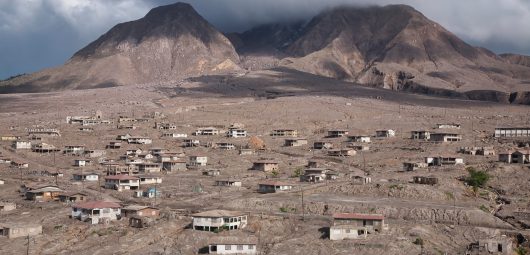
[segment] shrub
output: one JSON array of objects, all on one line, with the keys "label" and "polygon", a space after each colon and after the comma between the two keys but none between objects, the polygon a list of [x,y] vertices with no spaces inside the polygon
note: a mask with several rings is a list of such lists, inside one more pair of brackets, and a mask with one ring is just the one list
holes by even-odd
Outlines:
[{"label": "shrub", "polygon": [[490,178],[491,178],[489,174],[484,171],[479,171],[471,167],[470,166],[467,170],[469,174],[469,175],[466,179],[467,184],[475,188],[475,189],[479,187],[484,187],[484,186]]}]

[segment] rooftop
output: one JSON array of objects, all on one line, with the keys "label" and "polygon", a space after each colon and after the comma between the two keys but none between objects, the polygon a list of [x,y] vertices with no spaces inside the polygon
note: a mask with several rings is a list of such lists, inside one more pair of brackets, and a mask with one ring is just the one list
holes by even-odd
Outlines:
[{"label": "rooftop", "polygon": [[192,215],[192,217],[218,217],[216,218],[225,217],[236,217],[246,215],[246,213],[241,212],[237,211],[217,210],[209,210],[211,211],[207,211],[198,213]]},{"label": "rooftop", "polygon": [[77,203],[72,206],[74,208],[89,209],[108,208],[121,208],[121,205],[117,203],[108,201],[88,201],[90,202]]},{"label": "rooftop", "polygon": [[335,213],[331,216],[335,219],[352,219],[371,220],[383,220],[384,218],[384,216],[380,214],[367,214],[349,213]]}]

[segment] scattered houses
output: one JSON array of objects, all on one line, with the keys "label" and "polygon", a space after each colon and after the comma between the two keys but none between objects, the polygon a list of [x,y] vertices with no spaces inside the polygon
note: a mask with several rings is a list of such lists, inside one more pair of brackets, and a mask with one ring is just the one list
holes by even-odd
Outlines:
[{"label": "scattered houses", "polygon": [[257,254],[257,250],[258,240],[256,237],[250,237],[228,236],[215,236],[209,239],[208,252],[210,254]]},{"label": "scattered houses", "polygon": [[270,134],[270,136],[277,137],[297,137],[298,135],[298,131],[293,129],[275,129],[277,130],[273,130]]},{"label": "scattered houses", "polygon": [[495,128],[494,137],[502,137],[500,138],[509,137],[529,137],[530,135],[530,127],[507,127],[505,128]]},{"label": "scattered houses", "polygon": [[212,210],[199,213],[192,214],[192,229],[196,230],[207,231],[211,231],[213,232],[223,230],[230,230],[241,229],[247,226],[247,214],[242,212],[235,211],[219,210]]},{"label": "scattered houses", "polygon": [[38,143],[40,144],[36,144],[32,145],[32,152],[41,153],[53,153],[61,151],[58,149],[53,145],[48,144],[44,143]]},{"label": "scattered houses", "polygon": [[466,255],[478,254],[485,255],[489,254],[502,255],[509,255],[513,254],[513,241],[509,238],[505,236],[501,236],[500,238],[482,239],[469,245],[467,250]]},{"label": "scattered houses", "polygon": [[187,138],[188,136],[187,134],[183,133],[165,133],[161,136],[163,137],[176,138]]},{"label": "scattered houses", "polygon": [[495,155],[495,151],[493,147],[459,147],[457,151],[458,152],[463,154],[476,155],[488,156]]},{"label": "scattered houses", "polygon": [[42,234],[42,225],[34,224],[17,224],[1,223],[0,226],[0,236],[5,236],[11,239],[11,238],[26,237],[36,236]]},{"label": "scattered houses", "polygon": [[71,217],[75,219],[78,219],[84,222],[89,222],[92,224],[104,223],[107,224],[111,221],[121,219],[121,205],[117,203],[113,202],[105,201],[91,201],[87,202],[76,203],[72,206]]},{"label": "scattered houses", "polygon": [[384,222],[384,216],[379,214],[368,214],[346,213],[336,213],[332,215],[333,221],[332,225],[330,228],[330,240],[338,240],[353,239],[366,238],[368,234],[373,234],[377,232],[379,233],[389,228]]},{"label": "scattered houses", "polygon": [[114,189],[119,191],[128,190],[134,190],[139,189],[140,185],[140,181],[138,177],[126,175],[111,175],[105,177],[105,188],[110,189]]},{"label": "scattered houses", "polygon": [[308,144],[308,140],[304,138],[293,138],[289,139],[285,139],[285,141],[284,146],[289,147],[295,147],[302,146]]},{"label": "scattered houses", "polygon": [[396,133],[396,131],[391,129],[387,129],[389,130],[377,130],[375,136],[381,138],[391,137],[395,137]]},{"label": "scattered houses", "polygon": [[293,185],[287,183],[276,181],[262,181],[258,183],[258,192],[263,193],[272,193],[291,190],[293,187]]}]

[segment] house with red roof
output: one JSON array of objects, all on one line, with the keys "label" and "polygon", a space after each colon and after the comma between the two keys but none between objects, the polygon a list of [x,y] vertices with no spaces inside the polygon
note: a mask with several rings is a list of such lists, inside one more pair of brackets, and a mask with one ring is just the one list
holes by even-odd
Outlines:
[{"label": "house with red roof", "polygon": [[370,214],[348,213],[336,213],[332,215],[333,221],[332,225],[330,228],[330,240],[336,240],[353,239],[366,238],[368,234],[379,233],[389,228],[384,222],[384,216],[380,214]]},{"label": "house with red roof", "polygon": [[72,207],[71,217],[85,222],[89,222],[92,224],[105,223],[109,223],[110,221],[117,220],[121,219],[121,205],[115,202],[105,201],[88,201],[90,202],[75,203]]}]

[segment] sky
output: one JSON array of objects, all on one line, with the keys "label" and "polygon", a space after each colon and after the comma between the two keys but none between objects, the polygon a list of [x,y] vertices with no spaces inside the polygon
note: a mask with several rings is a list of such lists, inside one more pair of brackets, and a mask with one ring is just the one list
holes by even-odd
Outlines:
[{"label": "sky", "polygon": [[[429,18],[437,22],[470,44],[490,49],[497,53],[507,52],[530,55],[530,0],[343,0],[180,0],[189,3],[205,18],[223,32],[243,31],[257,25],[265,23],[287,21],[293,19],[308,19],[325,9],[343,5],[363,6],[368,5],[409,4]],[[63,64],[78,50],[97,38],[118,23],[142,18],[151,8],[176,2],[167,0],[0,0],[0,79],[23,73],[30,73],[38,70]]]}]

